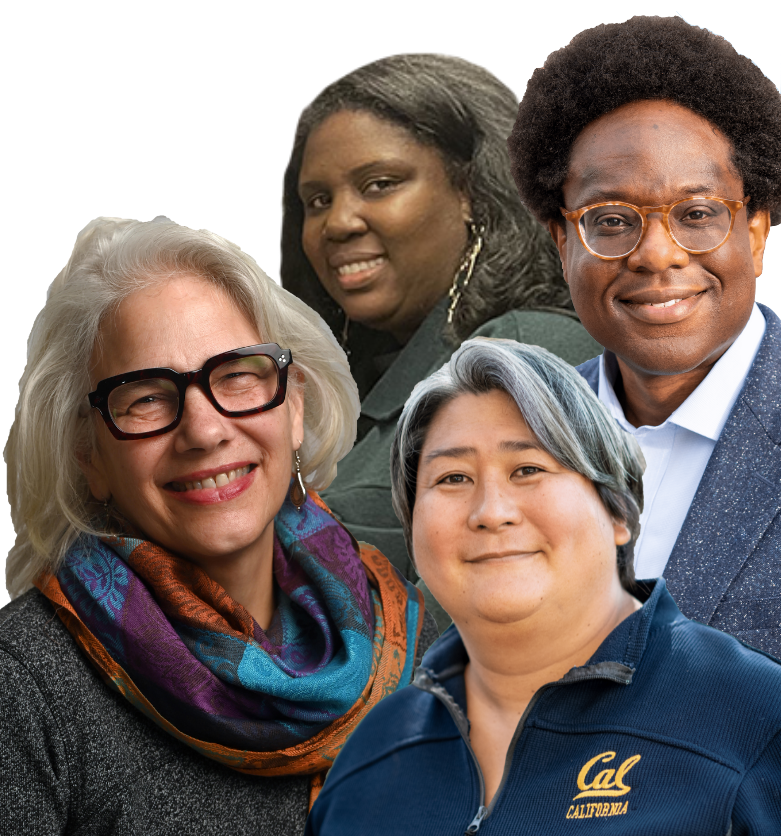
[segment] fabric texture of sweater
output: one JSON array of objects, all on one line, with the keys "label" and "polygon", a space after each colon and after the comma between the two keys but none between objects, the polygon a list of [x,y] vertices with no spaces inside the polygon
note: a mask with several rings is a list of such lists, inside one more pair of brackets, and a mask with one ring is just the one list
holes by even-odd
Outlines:
[{"label": "fabric texture of sweater", "polygon": [[[728,632],[745,642],[781,658],[781,597],[778,593],[781,575],[781,320],[768,307],[758,305],[766,321],[765,334],[742,389],[710,457],[663,574],[671,594],[683,613],[689,618]],[[598,392],[598,358],[577,369],[593,389]]]},{"label": "fabric texture of sweater", "polygon": [[411,687],[399,690],[371,711],[337,758],[307,822],[307,836],[419,834],[503,834],[632,834],[636,836],[768,836],[781,833],[781,662],[723,633],[684,618],[661,580],[645,584],[652,589],[643,607],[616,626],[587,664],[538,689],[522,716],[512,740],[501,785],[489,806],[485,808],[482,774],[470,747],[464,681],[465,649],[457,630],[452,626],[427,653]]},{"label": "fabric texture of sweater", "polygon": [[[456,347],[444,336],[448,300],[446,296],[432,311],[362,401],[360,425],[364,432],[351,451],[338,465],[337,478],[321,495],[334,514],[357,539],[374,545],[410,580],[417,581],[417,575],[408,557],[401,526],[391,505],[390,450],[399,416],[414,386],[449,360]],[[574,366],[600,354],[603,349],[586,331],[577,319],[566,314],[529,310],[512,310],[480,326],[471,336],[505,338],[542,346]],[[436,615],[439,608],[424,588],[427,608]],[[450,620],[445,615],[445,626]]]},{"label": "fabric texture of sweater", "polygon": [[[135,834],[150,836],[276,834],[302,834],[308,806],[309,780],[307,775],[279,778],[261,778],[245,775],[198,754],[163,731],[101,680],[43,595],[34,589],[0,610],[0,789],[0,832],[9,836]],[[419,656],[437,636],[432,617],[425,617],[419,644]]]}]

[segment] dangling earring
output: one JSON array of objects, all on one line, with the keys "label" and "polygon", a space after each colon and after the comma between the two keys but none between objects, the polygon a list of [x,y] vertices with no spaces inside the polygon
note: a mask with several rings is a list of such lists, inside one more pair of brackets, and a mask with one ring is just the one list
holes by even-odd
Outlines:
[{"label": "dangling earring", "polygon": [[351,352],[347,345],[350,319],[346,312],[344,312],[344,322],[339,343],[346,356],[350,356]]},{"label": "dangling earring", "polygon": [[300,459],[298,451],[294,451],[296,472],[294,480],[290,490],[290,500],[299,512],[305,503],[307,498],[307,493],[300,469]]},{"label": "dangling earring", "polygon": [[456,308],[461,297],[472,277],[476,260],[483,247],[483,235],[485,231],[485,226],[478,227],[471,218],[467,223],[471,240],[466,252],[456,271],[449,293],[451,301],[448,310],[447,323],[452,324]]}]

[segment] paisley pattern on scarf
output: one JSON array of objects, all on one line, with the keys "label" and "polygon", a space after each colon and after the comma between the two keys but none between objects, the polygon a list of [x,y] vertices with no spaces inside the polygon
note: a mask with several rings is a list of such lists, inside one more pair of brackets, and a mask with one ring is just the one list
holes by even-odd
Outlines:
[{"label": "paisley pattern on scarf", "polygon": [[374,547],[357,543],[312,491],[300,512],[287,500],[275,520],[273,567],[278,607],[267,631],[200,568],[148,541],[117,537],[83,537],[73,545],[56,576],[40,577],[37,586],[56,606],[60,618],[107,682],[166,731],[207,756],[243,772],[259,775],[311,774],[315,791],[340,748],[365,713],[385,695],[410,682],[423,613],[421,592],[406,581]]}]

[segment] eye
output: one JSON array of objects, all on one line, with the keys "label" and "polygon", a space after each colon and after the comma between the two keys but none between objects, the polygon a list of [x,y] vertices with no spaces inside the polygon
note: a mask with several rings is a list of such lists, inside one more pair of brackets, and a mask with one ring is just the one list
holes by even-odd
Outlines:
[{"label": "eye", "polygon": [[540,473],[544,472],[541,467],[531,466],[522,466],[515,471],[521,476],[531,476]]},{"label": "eye", "polygon": [[378,177],[369,181],[365,186],[363,190],[365,194],[376,195],[384,193],[392,190],[402,182],[397,179],[386,177]]},{"label": "eye", "polygon": [[306,212],[315,212],[320,211],[326,208],[330,205],[330,196],[324,193],[319,193],[309,197],[304,201],[304,207]]},{"label": "eye", "polygon": [[680,220],[684,222],[696,222],[709,219],[714,216],[715,213],[707,207],[698,207],[689,208]]},{"label": "eye", "polygon": [[454,474],[449,474],[439,480],[438,484],[452,485],[463,484],[467,482],[468,478],[466,475],[458,473],[452,473]]}]

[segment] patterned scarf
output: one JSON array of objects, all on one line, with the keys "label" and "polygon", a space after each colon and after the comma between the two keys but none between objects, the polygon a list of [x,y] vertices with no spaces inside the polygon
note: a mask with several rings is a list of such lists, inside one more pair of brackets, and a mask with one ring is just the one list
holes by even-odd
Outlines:
[{"label": "patterned scarf", "polygon": [[59,617],[106,681],[168,733],[211,758],[240,771],[263,776],[310,774],[312,804],[328,768],[356,725],[379,699],[410,682],[422,619],[422,597],[375,548],[357,543],[312,491],[300,512],[287,500],[276,517],[273,562],[277,608],[268,630],[263,630],[246,610],[195,565],[148,541],[119,537],[83,537],[72,546],[56,576],[41,577],[36,585],[56,606]]}]

